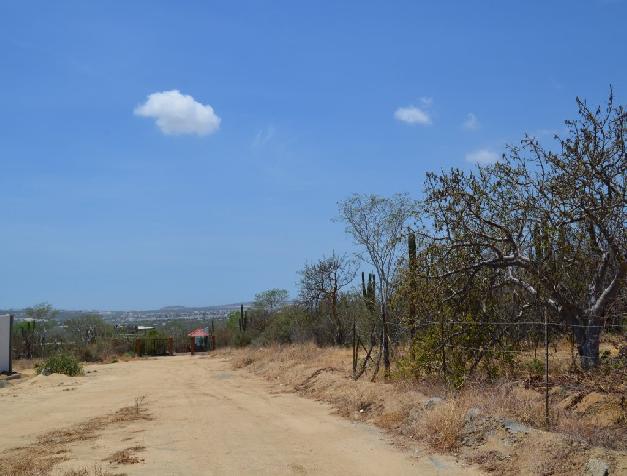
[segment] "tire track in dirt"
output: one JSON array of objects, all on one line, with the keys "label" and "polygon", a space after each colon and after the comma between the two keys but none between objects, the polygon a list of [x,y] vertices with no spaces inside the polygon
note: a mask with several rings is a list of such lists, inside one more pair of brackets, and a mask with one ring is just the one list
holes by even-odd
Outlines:
[{"label": "tire track in dirt", "polygon": [[[230,474],[281,475],[304,474],[345,475],[418,474],[425,475],[448,474],[479,474],[472,468],[463,467],[450,458],[439,457],[436,464],[427,456],[417,457],[391,446],[383,433],[371,426],[346,420],[334,415],[328,405],[303,398],[293,393],[278,393],[277,387],[244,371],[232,371],[229,362],[216,358],[186,355],[87,367],[99,372],[71,383],[77,388],[71,392],[62,391],[42,380],[40,386],[21,385],[13,389],[17,397],[3,399],[3,410],[11,414],[6,431],[12,436],[0,439],[0,444],[15,446],[33,435],[64,427],[58,422],[77,420],[70,405],[79,405],[81,418],[94,417],[121,401],[132,402],[137,395],[146,395],[146,405],[154,420],[134,422],[132,428],[104,431],[95,443],[77,441],[69,448],[68,459],[55,470],[58,475],[71,468],[93,468],[95,463],[106,465],[106,471],[138,475],[223,475]],[[140,458],[110,458],[130,447],[143,447]],[[33,410],[36,401],[37,423],[24,427],[24,421]],[[31,392],[28,403],[19,400],[23,392]],[[117,464],[129,460],[136,464]]]}]

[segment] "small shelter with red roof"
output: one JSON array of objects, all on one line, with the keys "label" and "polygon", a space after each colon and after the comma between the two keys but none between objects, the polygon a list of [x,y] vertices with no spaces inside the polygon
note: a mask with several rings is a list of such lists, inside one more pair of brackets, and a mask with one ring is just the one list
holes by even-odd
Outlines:
[{"label": "small shelter with red roof", "polygon": [[208,327],[202,328],[203,327],[192,330],[188,335],[190,342],[191,352],[193,353],[196,351],[208,351],[212,347],[216,347],[213,339],[210,340],[211,335],[210,335]]}]

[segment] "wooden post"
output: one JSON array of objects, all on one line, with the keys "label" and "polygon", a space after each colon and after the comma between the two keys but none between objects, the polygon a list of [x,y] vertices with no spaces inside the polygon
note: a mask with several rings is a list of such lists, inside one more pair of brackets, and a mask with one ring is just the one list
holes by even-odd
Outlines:
[{"label": "wooden post", "polygon": [[548,314],[545,309],[543,309],[544,317],[544,326],[545,360],[545,424],[548,431],[550,425],[549,410],[549,348],[548,325]]},{"label": "wooden post", "polygon": [[195,355],[195,337],[190,337],[190,351],[192,356]]},{"label": "wooden post", "polygon": [[386,297],[382,304],[382,314],[383,336],[383,343],[382,348],[384,364],[384,378],[387,382],[390,376],[390,355],[389,346],[390,342],[389,337],[389,332],[387,322],[387,318]]},{"label": "wooden post", "polygon": [[356,327],[356,318],[357,317],[353,316],[352,335],[352,361],[353,379],[356,379],[357,372],[358,350],[357,342]]},{"label": "wooden post", "polygon": [[173,337],[169,336],[171,337],[168,337],[168,351],[169,355],[174,355],[174,348]]},{"label": "wooden post", "polygon": [[136,337],[135,344],[135,352],[137,356],[141,356],[141,339],[137,338]]},{"label": "wooden post", "polygon": [[442,373],[446,380],[447,367],[446,369],[446,343],[444,333],[444,316],[442,313],[440,321],[440,331],[442,342],[441,358],[442,366]]},{"label": "wooden post", "polygon": [[216,339],[215,335],[212,334],[211,339],[212,345],[212,349],[210,350],[216,350]]}]

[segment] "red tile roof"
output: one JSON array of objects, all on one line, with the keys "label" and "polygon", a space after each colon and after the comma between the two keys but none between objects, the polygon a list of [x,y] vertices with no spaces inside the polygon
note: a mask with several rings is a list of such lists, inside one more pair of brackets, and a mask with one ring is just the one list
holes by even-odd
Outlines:
[{"label": "red tile roof", "polygon": [[191,337],[209,337],[209,334],[205,328],[197,328],[189,333],[188,336]]}]

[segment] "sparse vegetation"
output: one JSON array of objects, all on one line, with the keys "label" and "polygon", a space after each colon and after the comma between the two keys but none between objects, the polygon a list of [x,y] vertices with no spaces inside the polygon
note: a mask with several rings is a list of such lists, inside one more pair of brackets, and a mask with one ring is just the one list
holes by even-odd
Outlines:
[{"label": "sparse vegetation", "polygon": [[[373,422],[384,428],[423,442],[436,451],[454,452],[493,471],[504,472],[506,463],[524,459],[524,451],[535,451],[542,439],[562,460],[562,467],[544,458],[533,463],[533,470],[547,475],[580,468],[595,447],[610,456],[627,450],[626,412],[627,348],[624,343],[627,309],[627,159],[625,141],[627,114],[610,95],[605,108],[592,108],[577,98],[578,118],[567,122],[566,137],[556,137],[556,150],[527,135],[498,162],[469,171],[456,169],[428,174],[421,201],[402,194],[386,197],[355,194],[338,204],[340,218],[359,249],[354,259],[334,252],[302,267],[298,299],[291,302],[287,290],[275,288],[258,293],[249,309],[243,306],[212,328],[219,345],[235,347],[232,364],[279,381],[304,394],[332,403],[342,416]],[[104,360],[123,352],[106,334],[112,329],[98,316],[86,315],[68,322],[66,333],[76,345],[71,352],[58,352],[36,366],[39,373],[82,374],[79,360]],[[45,444],[54,446],[56,453],[40,453],[43,469],[65,459],[63,445],[83,430],[88,437],[96,430],[82,429],[48,434]],[[34,323],[18,326],[23,355],[32,358],[46,326]],[[140,462],[134,446],[111,455],[110,461]],[[144,398],[138,396],[128,418],[142,418]],[[52,307],[43,304],[29,311],[35,316],[53,316]],[[489,437],[507,441],[508,449],[483,447]],[[358,263],[369,269],[361,273],[361,288],[353,287]],[[347,346],[352,343],[352,356],[347,363]]]},{"label": "sparse vegetation", "polygon": [[[332,347],[320,348],[312,344],[243,348],[228,351],[234,367],[247,369],[309,397],[331,403],[340,415],[352,419],[371,422],[388,431],[426,444],[434,451],[456,453],[471,463],[482,465],[484,469],[504,474],[517,474],[507,468],[530,464],[526,459],[532,451],[538,457],[532,464],[555,468],[555,474],[568,474],[582,470],[588,457],[601,453],[610,462],[627,452],[627,429],[624,425],[624,405],[620,397],[625,391],[624,384],[610,393],[601,394],[596,391],[600,386],[605,387],[603,375],[587,375],[578,382],[569,381],[568,367],[557,377],[567,379],[568,386],[554,388],[551,398],[552,433],[545,432],[543,391],[525,379],[524,369],[518,379],[514,378],[475,382],[453,392],[444,382],[435,379],[409,380],[399,375],[387,384],[352,379],[350,349]],[[551,364],[558,368],[557,362],[569,359],[569,345],[561,345],[551,355]],[[539,441],[547,441],[547,447],[564,456],[557,467],[546,450],[538,447]],[[529,368],[535,368],[532,352],[528,357]],[[500,446],[494,441],[504,441],[505,446]],[[571,448],[577,444],[577,452]]]},{"label": "sparse vegetation", "polygon": [[102,466],[98,464],[94,464],[93,468],[86,468],[72,469],[68,471],[64,472],[64,476],[126,476],[126,473],[115,473],[105,470]]},{"label": "sparse vegetation", "polygon": [[[0,474],[16,476],[44,476],[49,474],[56,465],[68,459],[68,446],[78,441],[94,439],[109,426],[129,423],[140,420],[150,420],[151,416],[146,407],[143,397],[138,397],[133,406],[124,407],[113,413],[91,419],[70,427],[45,433],[37,438],[36,442],[27,446],[10,449],[0,454]],[[110,476],[109,472],[102,472],[102,468],[95,466],[94,471],[95,476]],[[85,468],[74,474],[92,474]]]}]

